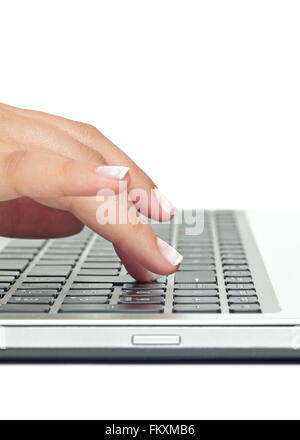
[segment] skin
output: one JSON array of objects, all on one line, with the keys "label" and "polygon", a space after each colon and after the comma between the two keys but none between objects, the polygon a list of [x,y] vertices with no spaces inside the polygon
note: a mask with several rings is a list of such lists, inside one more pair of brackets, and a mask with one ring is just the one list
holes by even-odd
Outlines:
[{"label": "skin", "polygon": [[[160,206],[150,206],[151,193],[155,187],[153,181],[124,153],[93,126],[44,113],[16,108],[0,103],[0,236],[24,238],[53,238],[73,235],[80,232],[85,224],[114,244],[115,249],[131,275],[141,281],[150,281],[154,279],[153,273],[162,275],[174,273],[178,268],[170,263],[161,252],[157,244],[157,238],[152,228],[141,219],[138,211],[157,220],[169,220],[173,214],[164,212]],[[120,190],[120,180],[101,177],[95,172],[98,166],[122,166],[130,168],[130,172],[122,181],[130,190],[141,188],[147,192],[148,197],[139,201],[138,210],[132,201],[123,198],[119,208],[125,216],[135,219],[126,224],[100,225],[96,218],[96,212],[102,202],[97,201],[96,195],[100,189],[111,189],[117,194]],[[105,198],[105,202],[119,204],[120,194],[113,197]]]}]

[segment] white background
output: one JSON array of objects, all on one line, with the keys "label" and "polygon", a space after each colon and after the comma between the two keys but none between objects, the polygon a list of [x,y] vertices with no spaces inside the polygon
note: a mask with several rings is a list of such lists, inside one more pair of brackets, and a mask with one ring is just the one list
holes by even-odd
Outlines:
[{"label": "white background", "polygon": [[[44,110],[94,124],[128,153],[145,169],[178,207],[275,208],[291,208],[298,204],[299,173],[300,119],[300,5],[298,0],[28,0],[0,0],[0,100],[13,105]],[[106,365],[0,366],[1,387],[0,418],[98,418],[103,419],[184,418],[299,418],[300,366],[251,365]]]}]

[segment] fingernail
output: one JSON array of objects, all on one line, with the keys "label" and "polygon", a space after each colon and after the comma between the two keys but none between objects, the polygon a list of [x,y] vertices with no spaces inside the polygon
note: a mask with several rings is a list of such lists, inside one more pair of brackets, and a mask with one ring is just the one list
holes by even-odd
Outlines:
[{"label": "fingernail", "polygon": [[131,169],[127,167],[111,166],[102,166],[97,168],[96,172],[97,172],[99,176],[110,179],[122,180],[126,177],[130,170]]},{"label": "fingernail", "polygon": [[183,255],[179,254],[177,250],[172,247],[167,243],[158,237],[157,241],[158,245],[159,248],[162,254],[168,261],[168,262],[174,266],[177,266],[181,264],[183,260]]},{"label": "fingernail", "polygon": [[172,215],[174,212],[176,208],[175,207],[158,188],[155,188],[154,191],[156,198],[163,211],[169,215]]}]

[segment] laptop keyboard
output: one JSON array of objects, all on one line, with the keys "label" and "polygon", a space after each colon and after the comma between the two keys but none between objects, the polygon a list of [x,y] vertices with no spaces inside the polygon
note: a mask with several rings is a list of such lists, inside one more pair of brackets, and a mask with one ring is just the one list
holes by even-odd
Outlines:
[{"label": "laptop keyboard", "polygon": [[162,276],[154,283],[137,283],[126,271],[111,244],[87,229],[74,237],[50,240],[11,240],[0,254],[0,314],[2,318],[10,315],[37,317],[51,315],[57,317],[108,314],[135,314],[142,316],[149,314],[192,314],[196,315],[229,313],[234,314],[257,314],[264,313],[261,298],[263,292],[258,291],[247,255],[247,250],[241,236],[235,212],[218,211],[205,213],[205,228],[203,234],[196,236],[185,235],[186,225],[157,225],[153,227],[159,236],[171,244],[175,245],[185,260],[177,273],[168,277]]}]

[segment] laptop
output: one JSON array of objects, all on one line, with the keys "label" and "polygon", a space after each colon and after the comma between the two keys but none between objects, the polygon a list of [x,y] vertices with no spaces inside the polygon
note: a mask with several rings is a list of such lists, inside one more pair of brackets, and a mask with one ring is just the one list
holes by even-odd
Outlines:
[{"label": "laptop", "polygon": [[[203,213],[204,227],[200,235],[191,234],[187,224],[175,222],[153,226],[159,236],[178,249],[185,258],[177,274],[166,277],[162,276],[152,283],[137,283],[128,273],[115,253],[112,245],[87,228],[74,237],[48,240],[0,239],[0,360],[11,361],[45,360],[66,361],[162,361],[300,359],[300,297],[297,288],[297,253],[287,246],[297,247],[300,243],[293,239],[293,226],[299,225],[279,216],[262,214],[258,216],[240,211],[208,211]],[[257,231],[265,256],[272,271],[277,290],[273,286],[249,224]]]}]

